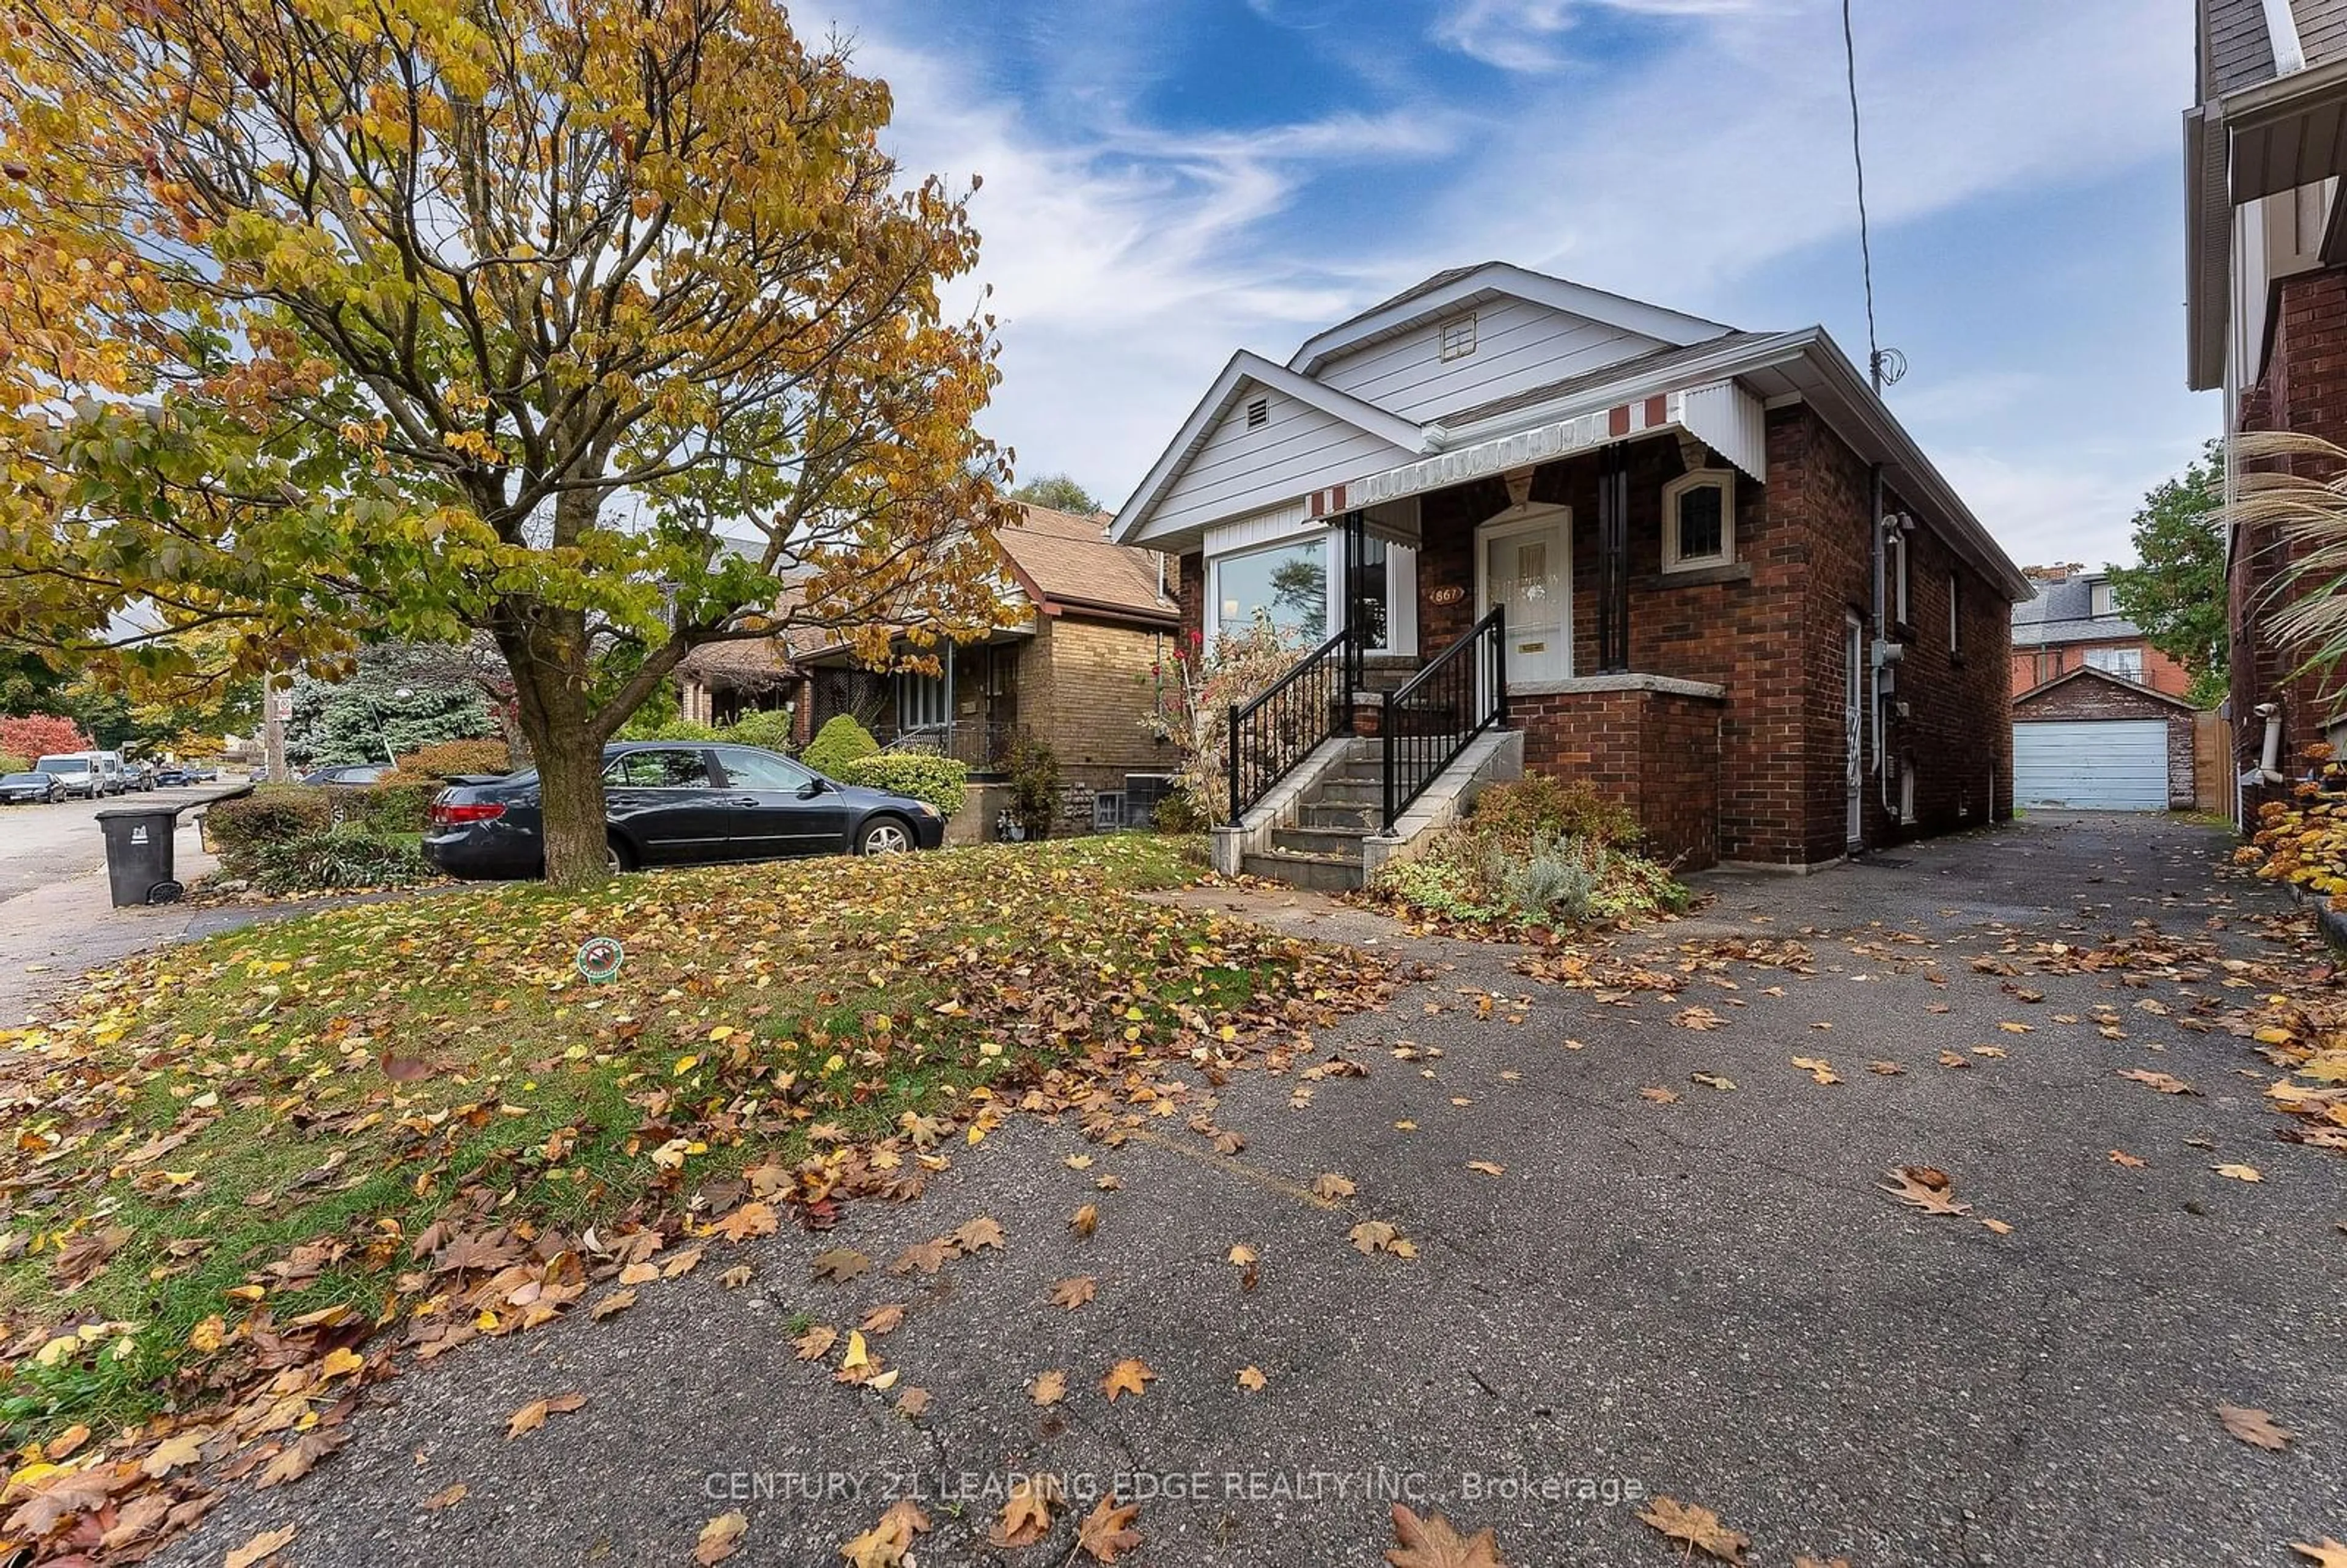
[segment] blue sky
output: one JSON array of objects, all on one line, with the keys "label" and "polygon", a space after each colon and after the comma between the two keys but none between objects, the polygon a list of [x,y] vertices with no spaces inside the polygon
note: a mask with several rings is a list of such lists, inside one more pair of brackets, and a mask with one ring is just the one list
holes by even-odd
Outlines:
[{"label": "blue sky", "polygon": [[[974,205],[1003,337],[1004,382],[986,424],[1018,451],[1021,474],[1067,470],[1114,505],[1135,485],[1230,353],[1244,346],[1282,360],[1314,330],[1446,265],[1501,258],[1742,327],[1774,329],[1823,323],[1856,358],[1865,345],[1838,0],[813,0],[794,12],[803,29],[837,28],[897,93],[891,142],[911,172],[985,178]],[[1891,402],[2016,560],[2127,559],[2127,522],[2145,488],[2183,466],[2220,419],[2213,399],[2183,391],[2180,114],[2191,92],[2191,6],[2180,0],[1855,0],[1881,337],[1912,365]]]}]

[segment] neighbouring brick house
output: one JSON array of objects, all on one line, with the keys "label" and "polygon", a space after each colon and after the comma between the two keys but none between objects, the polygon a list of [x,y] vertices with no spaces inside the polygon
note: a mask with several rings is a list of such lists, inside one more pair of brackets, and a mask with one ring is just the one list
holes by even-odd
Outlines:
[{"label": "neighbouring brick house", "polygon": [[[1350,729],[1386,728],[1384,773],[1392,777],[1363,856],[1403,838],[1412,804],[1505,733],[1510,766],[1589,779],[1635,807],[1654,845],[1693,867],[1727,860],[1801,869],[1914,835],[1980,825],[2010,813],[2009,609],[2030,587],[1824,331],[1747,333],[1498,262],[1447,272],[1309,340],[1284,364],[1237,354],[1117,518],[1115,538],[1181,556],[1182,627],[1193,641],[1266,618],[1321,648],[1292,684],[1334,693]],[[1299,839],[1340,831],[1261,815],[1299,808],[1263,758],[1302,766],[1296,740],[1244,733],[1240,834]]]},{"label": "neighbouring brick house", "polygon": [[2035,592],[2013,607],[2012,689],[2016,698],[2076,669],[2088,666],[2181,699],[2190,688],[2190,675],[2181,664],[2152,645],[2145,633],[2117,610],[2107,573],[2071,564],[2023,568]]},{"label": "neighbouring brick house", "polygon": [[[2197,103],[2185,115],[2188,384],[2224,392],[2229,480],[2238,469],[2232,439],[2243,432],[2286,429],[2347,445],[2347,207],[2339,200],[2347,166],[2347,0],[2196,0]],[[2263,630],[2289,558],[2276,528],[2235,526],[2229,546],[2231,752],[2250,809],[2262,789],[2278,788],[2304,743],[2342,736],[2347,704]],[[2277,776],[2260,780],[2270,720],[2276,733]]]},{"label": "neighbouring brick house", "polygon": [[2195,747],[2198,710],[2184,699],[2091,666],[2082,664],[2014,698],[2016,801],[2021,806],[2103,810],[2190,810],[2196,804]]},{"label": "neighbouring brick house", "polygon": [[1023,731],[1052,747],[1066,782],[1117,789],[1127,773],[1170,769],[1170,746],[1151,731],[1174,651],[1175,604],[1168,561],[1155,552],[1110,543],[1103,520],[1025,504],[1021,524],[997,531],[1009,622],[986,640],[928,648],[937,671],[870,670],[837,642],[784,650],[779,639],[758,640],[697,651],[682,666],[685,717],[717,723],[748,709],[792,707],[794,736],[801,744],[835,714],[853,715],[887,746],[941,751],[962,759],[980,779],[1000,774],[1014,736]]}]

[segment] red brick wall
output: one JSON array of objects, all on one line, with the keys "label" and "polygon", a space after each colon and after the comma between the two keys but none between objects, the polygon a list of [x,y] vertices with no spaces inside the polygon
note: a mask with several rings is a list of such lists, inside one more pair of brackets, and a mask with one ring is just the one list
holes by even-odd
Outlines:
[{"label": "red brick wall", "polygon": [[1655,855],[1690,871],[1709,866],[1718,859],[1722,708],[1718,700],[1665,692],[1627,691],[1511,697],[1511,723],[1525,733],[1525,765],[1530,772],[1582,779],[1631,808],[1645,831],[1647,847]]},{"label": "red brick wall", "polygon": [[[2287,429],[2347,444],[2347,269],[2330,269],[2281,282],[2270,359],[2265,379],[2245,394],[2239,415],[2241,430]],[[2259,704],[2280,702],[2284,718],[2283,772],[2289,773],[2299,748],[2322,738],[2323,728],[2342,704],[2324,697],[2320,675],[2292,676],[2297,661],[2265,635],[2260,623],[2270,602],[2260,602],[2289,559],[2275,527],[2247,530],[2234,541],[2229,588],[2231,634],[2230,660],[2233,757],[2236,771],[2257,765],[2262,750],[2264,722],[2254,711]],[[2323,469],[2305,459],[2293,459],[2290,466],[2320,477]]]},{"label": "red brick wall", "polygon": [[2089,650],[2134,648],[2140,651],[2146,686],[2178,698],[2188,695],[2191,682],[2188,671],[2178,661],[2141,639],[2108,639],[2041,647],[2016,643],[2012,653],[2012,692],[2014,696],[2087,664],[2086,655]]},{"label": "red brick wall", "polygon": [[2014,723],[2065,720],[2161,720],[2168,725],[2168,794],[2170,809],[2189,810],[2195,805],[2195,712],[2163,702],[2130,684],[2082,675],[2014,708]]}]

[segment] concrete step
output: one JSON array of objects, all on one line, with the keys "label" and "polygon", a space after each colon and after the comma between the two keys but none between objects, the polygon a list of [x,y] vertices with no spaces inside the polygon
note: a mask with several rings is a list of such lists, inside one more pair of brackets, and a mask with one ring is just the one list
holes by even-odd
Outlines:
[{"label": "concrete step", "polygon": [[1271,834],[1272,845],[1276,850],[1306,855],[1349,856],[1358,862],[1360,856],[1360,843],[1368,831],[1364,827],[1276,827]]},{"label": "concrete step", "polygon": [[1299,825],[1306,828],[1340,828],[1369,831],[1378,826],[1381,810],[1380,803],[1373,799],[1369,801],[1346,803],[1317,800],[1306,802],[1299,808]]},{"label": "concrete step", "polygon": [[1366,882],[1358,853],[1349,859],[1337,856],[1276,853],[1245,855],[1242,868],[1248,874],[1314,890],[1333,892],[1358,889]]},{"label": "concrete step", "polygon": [[1357,805],[1381,805],[1383,794],[1382,781],[1351,783],[1339,779],[1324,779],[1307,799],[1307,804]]}]

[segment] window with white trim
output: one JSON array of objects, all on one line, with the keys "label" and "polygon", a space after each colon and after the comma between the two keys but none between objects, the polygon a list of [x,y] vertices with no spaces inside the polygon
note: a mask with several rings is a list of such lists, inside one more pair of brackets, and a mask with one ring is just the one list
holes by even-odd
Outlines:
[{"label": "window with white trim", "polygon": [[2144,651],[2140,646],[2089,648],[2086,652],[2086,664],[2106,673],[2139,683],[2145,680]]},{"label": "window with white trim", "polygon": [[1664,490],[1663,569],[1668,573],[1730,564],[1734,559],[1734,474],[1724,470],[1699,470],[1670,482]]},{"label": "window with white trim", "polygon": [[2090,615],[2096,618],[2112,616],[2116,613],[2113,586],[2106,581],[2093,581],[2089,587]]},{"label": "window with white trim", "polygon": [[942,673],[933,674],[907,670],[897,674],[897,717],[900,732],[943,725],[949,720],[947,677]]}]

